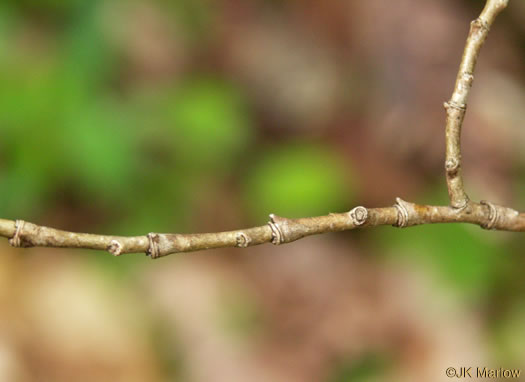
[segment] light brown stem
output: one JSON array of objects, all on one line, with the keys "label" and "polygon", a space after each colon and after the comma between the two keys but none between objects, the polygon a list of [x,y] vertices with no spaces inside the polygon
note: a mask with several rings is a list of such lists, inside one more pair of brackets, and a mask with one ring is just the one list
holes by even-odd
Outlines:
[{"label": "light brown stem", "polygon": [[451,206],[439,206],[419,205],[397,198],[395,206],[380,208],[367,208],[359,206],[346,213],[332,214],[324,216],[295,219],[284,218],[272,214],[267,225],[251,228],[225,232],[192,234],[171,234],[151,233],[147,235],[134,237],[111,236],[69,232],[41,226],[19,220],[15,221],[0,219],[0,236],[7,237],[11,245],[17,247],[60,247],[105,250],[116,256],[123,254],[144,252],[154,259],[174,253],[185,252],[224,247],[246,247],[270,242],[277,245],[291,242],[310,235],[385,225],[391,225],[402,228],[416,225],[436,223],[467,223],[476,224],[486,229],[525,232],[525,215],[509,208],[483,201],[479,203],[471,202],[464,190],[461,169],[460,135],[469,92],[472,84],[475,65],[482,45],[497,14],[507,6],[509,0],[487,0],[486,5],[478,19],[472,22],[452,97],[445,105],[447,112],[446,137],[446,160],[445,165]]},{"label": "light brown stem", "polygon": [[448,190],[451,206],[458,209],[465,208],[469,200],[463,184],[460,141],[461,137],[461,130],[467,106],[467,101],[474,77],[473,74],[481,48],[496,17],[508,4],[508,0],[487,0],[485,7],[479,17],[472,22],[451,99],[444,104],[447,113],[446,128],[446,154],[445,167]]},{"label": "light brown stem", "polygon": [[174,253],[186,252],[223,247],[245,247],[267,243],[278,245],[292,242],[310,235],[385,225],[391,225],[402,228],[416,225],[436,223],[470,223],[479,225],[483,228],[511,231],[525,231],[525,216],[512,209],[486,202],[470,204],[469,209],[458,210],[449,206],[432,206],[410,203],[398,198],[395,206],[380,208],[366,208],[359,206],[346,213],[330,214],[325,216],[291,219],[270,215],[270,221],[267,225],[251,228],[225,232],[188,234],[171,234],[151,233],[145,236],[129,237],[99,235],[69,232],[37,225],[19,220],[13,221],[0,219],[0,236],[8,237],[11,245],[19,247],[60,247],[105,250],[117,256],[122,254],[144,252],[154,259]]}]

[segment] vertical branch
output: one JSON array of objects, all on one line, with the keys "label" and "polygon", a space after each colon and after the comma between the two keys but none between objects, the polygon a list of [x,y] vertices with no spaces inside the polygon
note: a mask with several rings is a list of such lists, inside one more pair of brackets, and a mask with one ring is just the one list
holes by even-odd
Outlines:
[{"label": "vertical branch", "polygon": [[467,100],[472,84],[474,78],[473,74],[475,67],[481,48],[496,17],[508,4],[508,0],[487,0],[486,4],[482,12],[478,18],[472,22],[457,77],[453,93],[451,99],[444,104],[447,113],[446,128],[446,158],[445,165],[448,190],[451,206],[458,209],[466,207],[469,201],[469,199],[464,189],[461,165],[461,153],[460,146],[461,130],[467,106]]}]

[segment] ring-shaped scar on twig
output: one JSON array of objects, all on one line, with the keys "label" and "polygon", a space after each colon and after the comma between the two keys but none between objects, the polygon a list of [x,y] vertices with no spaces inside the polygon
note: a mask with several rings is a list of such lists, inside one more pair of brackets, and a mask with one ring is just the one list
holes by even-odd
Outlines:
[{"label": "ring-shaped scar on twig", "polygon": [[409,214],[405,201],[398,197],[396,200],[395,208],[397,209],[398,219],[395,225],[396,227],[403,228],[407,227],[409,218]]},{"label": "ring-shaped scar on twig", "polygon": [[462,80],[468,84],[468,86],[471,86],[474,79],[474,75],[473,74],[468,72],[464,72],[461,76]]},{"label": "ring-shaped scar on twig", "polygon": [[251,240],[244,232],[240,232],[236,234],[236,246],[241,248],[245,248],[248,247],[251,242]]},{"label": "ring-shaped scar on twig", "polygon": [[498,220],[499,217],[498,210],[494,204],[490,202],[483,200],[479,204],[485,205],[489,207],[489,216],[488,221],[482,224],[481,227],[485,229],[490,230],[494,229]]},{"label": "ring-shaped scar on twig", "polygon": [[445,109],[447,110],[450,108],[457,109],[455,110],[465,111],[467,107],[467,105],[458,103],[452,100],[450,100],[444,103],[444,105]]},{"label": "ring-shaped scar on twig", "polygon": [[21,237],[23,228],[24,228],[25,222],[24,220],[16,220],[15,223],[15,232],[12,238],[8,241],[11,246],[16,247],[21,247],[22,245],[22,241]]},{"label": "ring-shaped scar on twig", "polygon": [[158,242],[159,240],[159,235],[155,233],[150,233],[146,236],[148,237],[149,245],[147,252],[147,254],[151,259],[155,259],[159,257],[160,257],[160,250]]},{"label": "ring-shaped scar on twig", "polygon": [[283,233],[277,221],[276,222],[276,217],[273,213],[269,215],[270,219],[270,223],[269,221],[268,224],[272,232],[272,236],[271,243],[275,245],[278,245],[283,243],[284,242],[284,238]]},{"label": "ring-shaped scar on twig", "polygon": [[479,17],[478,18],[472,21],[471,23],[471,27],[477,27],[483,30],[488,33],[490,30],[490,25],[484,20]]},{"label": "ring-shaped scar on twig", "polygon": [[462,203],[455,206],[454,207],[455,211],[458,213],[460,213],[469,208],[469,206],[470,200],[468,196],[466,196]]},{"label": "ring-shaped scar on twig", "polygon": [[448,174],[451,175],[455,174],[457,171],[459,167],[459,161],[455,158],[450,158],[445,161],[445,168]]}]

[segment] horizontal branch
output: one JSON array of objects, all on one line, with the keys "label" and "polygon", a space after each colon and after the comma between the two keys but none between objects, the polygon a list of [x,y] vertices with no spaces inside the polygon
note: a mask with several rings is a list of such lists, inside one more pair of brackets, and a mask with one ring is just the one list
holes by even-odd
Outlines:
[{"label": "horizontal branch", "polygon": [[510,208],[497,205],[488,202],[470,203],[467,208],[459,210],[450,206],[434,206],[413,204],[398,198],[396,204],[390,207],[374,208],[357,207],[348,212],[308,218],[292,219],[271,215],[268,224],[257,227],[225,232],[188,234],[174,234],[152,233],[144,236],[128,237],[90,234],[69,232],[38,225],[20,220],[15,221],[0,219],[0,236],[7,237],[11,245],[17,247],[39,247],[78,248],[104,250],[116,256],[129,253],[145,253],[153,259],[175,253],[226,247],[245,247],[268,243],[278,245],[292,242],[307,236],[329,232],[333,232],[385,225],[390,225],[402,228],[417,225],[436,223],[470,223],[479,225],[483,228],[510,231],[525,231],[525,215]]},{"label": "horizontal branch", "polygon": [[460,137],[468,96],[473,80],[473,73],[480,50],[496,17],[508,5],[508,0],[488,0],[479,18],[472,22],[452,97],[445,105],[447,112],[446,137],[446,158],[445,165],[451,206],[439,206],[417,205],[398,198],[394,206],[381,208],[367,208],[359,206],[346,213],[298,219],[289,219],[270,214],[270,221],[264,226],[225,232],[193,234],[173,234],[151,233],[145,236],[127,237],[68,232],[38,225],[20,220],[15,221],[0,219],[0,236],[7,237],[11,245],[17,247],[55,247],[105,250],[116,256],[128,253],[137,253],[144,252],[153,259],[175,253],[225,247],[247,247],[270,242],[276,245],[292,242],[309,235],[384,225],[392,225],[402,228],[416,225],[436,223],[465,223],[478,224],[481,228],[525,232],[525,215],[512,209],[487,202],[474,203],[470,201],[464,189],[461,171]]}]

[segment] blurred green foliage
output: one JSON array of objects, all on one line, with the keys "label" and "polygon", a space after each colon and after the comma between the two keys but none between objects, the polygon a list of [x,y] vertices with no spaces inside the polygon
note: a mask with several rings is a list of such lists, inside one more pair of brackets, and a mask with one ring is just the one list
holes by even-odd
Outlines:
[{"label": "blurred green foliage", "polygon": [[172,128],[174,147],[177,156],[184,165],[187,171],[207,171],[228,170],[240,159],[239,154],[250,144],[251,136],[250,121],[242,102],[241,95],[229,84],[215,80],[201,78],[195,80],[191,80],[177,91],[166,106],[168,122]]},{"label": "blurred green foliage", "polygon": [[163,5],[170,10],[171,14],[177,21],[179,23],[184,26],[190,38],[196,40],[202,40],[210,37],[210,28],[214,22],[214,14],[213,9],[215,4],[213,0],[201,0],[197,1],[193,0],[162,0]]},{"label": "blurred green foliage", "polygon": [[495,287],[501,273],[505,271],[504,250],[498,243],[491,239],[486,237],[478,227],[456,224],[436,224],[407,228],[409,229],[384,231],[377,234],[385,235],[380,242],[384,251],[394,256],[400,256],[416,263],[423,264],[426,268],[435,272],[435,276],[442,281],[443,286],[451,286],[464,297],[474,302],[479,302],[488,296],[490,290]]},{"label": "blurred green foliage", "polygon": [[392,361],[386,354],[378,353],[370,353],[356,359],[353,357],[340,363],[335,367],[331,376],[329,377],[328,382],[366,382],[383,381],[388,373],[388,371],[391,366]]},{"label": "blurred green foliage", "polygon": [[[177,216],[184,218],[184,208],[191,199],[192,188],[202,184],[201,179],[223,177],[241,167],[248,175],[244,183],[248,209],[254,217],[265,219],[269,211],[290,216],[302,216],[337,211],[351,202],[353,195],[347,182],[353,175],[329,147],[303,143],[286,144],[261,153],[257,161],[246,160],[253,152],[254,133],[250,115],[242,94],[228,79],[199,73],[188,75],[182,83],[162,88],[153,96],[142,95],[138,92],[123,98],[114,87],[121,63],[114,49],[110,49],[102,30],[97,12],[101,3],[69,4],[53,1],[36,5],[26,0],[15,8],[34,7],[69,12],[72,23],[64,26],[55,49],[56,55],[38,59],[38,65],[34,65],[31,47],[19,47],[6,31],[0,35],[0,55],[8,58],[0,62],[0,102],[5,110],[0,116],[0,135],[6,161],[1,169],[0,214],[7,217],[24,216],[37,219],[48,210],[50,202],[59,200],[67,193],[74,193],[76,199],[93,201],[95,209],[108,206],[126,213],[127,221],[119,224],[118,231],[146,229],[172,222],[165,230],[177,225]],[[10,15],[11,26],[2,25],[6,30],[19,28],[17,17]],[[198,15],[203,13],[190,7],[186,11]],[[184,2],[176,2],[169,7],[181,8]]]},{"label": "blurred green foliage", "polygon": [[46,203],[46,198],[66,187],[71,187],[86,195],[96,194],[113,201],[129,186],[130,169],[135,159],[133,149],[133,129],[126,129],[127,120],[119,105],[107,95],[106,85],[112,66],[112,57],[97,27],[93,5],[91,9],[84,9],[81,22],[73,23],[58,47],[56,56],[42,59],[35,65],[31,46],[21,48],[13,38],[4,47],[9,53],[0,64],[0,101],[4,112],[0,115],[1,137],[5,145],[7,162],[2,175],[0,211],[4,216],[25,215],[36,216]]},{"label": "blurred green foliage", "polygon": [[245,197],[247,201],[247,208],[252,211],[253,215],[261,219],[271,212],[279,215],[291,217],[300,217],[324,214],[343,210],[344,206],[352,202],[354,195],[352,188],[347,183],[346,179],[352,179],[352,171],[347,166],[343,167],[341,159],[330,148],[308,143],[293,143],[274,148],[263,153],[247,178],[245,189]]},{"label": "blurred green foliage", "polygon": [[[473,303],[478,303],[483,300],[489,298],[508,270],[505,253],[510,251],[502,245],[498,239],[488,235],[478,227],[465,224],[432,224],[404,229],[386,230],[381,229],[371,234],[379,239],[373,242],[380,244],[381,250],[387,257],[408,259],[423,266],[434,274],[432,275],[442,282],[438,285],[451,289],[463,298]],[[444,205],[448,203],[446,193],[437,186],[429,185],[428,190],[421,197],[424,202],[435,205]],[[507,233],[499,233],[495,232],[494,235],[504,235]],[[381,240],[375,235],[381,235]]]},{"label": "blurred green foliage", "polygon": [[47,9],[58,7],[63,11],[71,12],[71,24],[65,26],[55,49],[56,55],[42,58],[35,64],[31,47],[20,47],[9,34],[21,26],[14,9],[0,11],[0,18],[8,19],[10,23],[0,23],[0,57],[7,58],[0,61],[0,101],[2,108],[0,119],[0,139],[5,160],[0,169],[0,215],[7,217],[22,216],[35,219],[53,207],[51,203],[73,192],[81,200],[90,200],[95,209],[111,205],[113,209],[126,211],[129,219],[115,228],[119,231],[152,229],[167,230],[185,216],[183,209],[190,198],[192,185],[199,184],[199,179],[228,171],[246,150],[251,140],[251,123],[240,93],[228,81],[215,76],[194,76],[182,84],[163,88],[151,100],[141,98],[140,92],[124,99],[113,86],[118,76],[119,62],[115,51],[109,48],[97,12],[101,3],[79,4],[56,2],[36,5],[27,1],[16,5],[15,11],[26,6]]},{"label": "blurred green foliage", "polygon": [[[44,223],[49,220],[76,224],[89,231],[131,235],[154,231],[183,231],[189,229],[192,214],[205,197],[221,204],[214,187],[224,187],[223,193],[235,193],[229,203],[238,203],[249,219],[262,224],[270,212],[287,217],[302,217],[344,211],[355,205],[359,184],[353,168],[327,141],[300,141],[292,134],[268,138],[263,126],[257,126],[256,104],[238,83],[237,74],[210,68],[214,63],[200,63],[177,69],[173,79],[142,87],[123,74],[131,65],[111,42],[101,20],[100,12],[109,2],[98,1],[28,0],[5,0],[0,6],[0,218],[24,218]],[[346,236],[367,235],[372,246],[392,258],[422,264],[442,281],[441,285],[474,303],[491,303],[496,295],[516,293],[502,303],[502,320],[495,333],[503,358],[518,362],[525,333],[520,327],[525,315],[522,276],[525,265],[522,259],[523,235],[504,242],[500,234],[487,235],[477,227],[447,224],[411,228],[404,230],[387,228],[364,234],[353,232]],[[213,24],[219,16],[212,1],[175,0],[158,2],[180,28],[182,44],[198,51],[214,38]],[[258,332],[264,325],[261,310],[251,295],[236,289],[224,297],[223,308],[218,314],[219,325],[234,335],[248,336]],[[391,364],[381,354],[346,361],[337,366],[331,381],[359,381],[379,379]],[[95,259],[110,278],[117,279],[146,259],[142,257],[115,258],[104,255]],[[153,336],[170,375],[181,368],[180,355],[159,329]],[[359,105],[367,99],[359,92],[353,92]],[[61,221],[60,217],[65,209],[74,217]],[[431,193],[420,198],[426,202],[436,201]],[[518,187],[522,189],[524,178],[520,177]],[[446,204],[445,198],[435,204]]]},{"label": "blurred green foliage", "polygon": [[254,295],[239,285],[230,285],[223,288],[219,301],[220,302],[216,320],[220,328],[220,331],[230,335],[236,340],[242,342],[242,340],[252,341],[253,337],[259,335],[264,329],[265,324],[262,309],[258,306],[257,301]]}]

